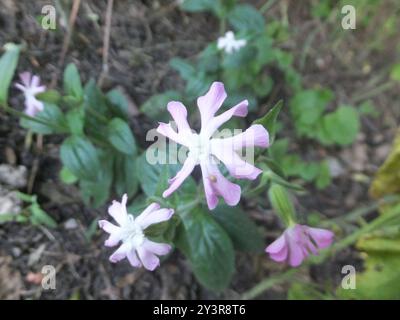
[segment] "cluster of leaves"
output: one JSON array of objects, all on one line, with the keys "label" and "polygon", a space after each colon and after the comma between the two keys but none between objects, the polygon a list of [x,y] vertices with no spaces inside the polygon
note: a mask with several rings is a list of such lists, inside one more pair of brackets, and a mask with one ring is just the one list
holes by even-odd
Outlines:
[{"label": "cluster of leaves", "polygon": [[150,202],[157,202],[166,207],[175,208],[176,213],[171,221],[159,224],[146,230],[146,235],[157,241],[166,241],[174,244],[189,260],[196,278],[206,287],[215,291],[220,291],[228,286],[235,270],[235,249],[241,251],[261,253],[264,245],[262,237],[256,225],[239,206],[234,208],[224,205],[220,205],[211,213],[201,204],[204,203],[202,185],[198,185],[192,177],[188,177],[182,186],[170,197],[163,199],[162,194],[168,184],[168,180],[178,172],[180,165],[164,164],[149,164],[146,160],[144,153],[137,160],[138,169],[141,173],[139,178],[144,194],[136,198],[128,211],[136,214],[141,212]]},{"label": "cluster of leaves", "polygon": [[244,99],[249,100],[250,110],[256,110],[259,101],[263,100],[270,92],[273,87],[273,79],[271,73],[275,65],[284,73],[286,81],[295,89],[300,87],[300,77],[292,67],[293,56],[278,48],[273,47],[273,38],[274,28],[272,32],[268,27],[262,14],[255,8],[248,4],[238,4],[234,1],[201,1],[185,1],[182,6],[183,10],[194,11],[210,10],[223,21],[227,21],[235,32],[235,38],[240,39],[245,39],[247,42],[246,46],[235,52],[227,54],[217,48],[216,43],[211,43],[202,50],[194,61],[189,61],[179,58],[175,58],[170,61],[171,67],[175,69],[186,82],[185,90],[183,94],[173,91],[168,91],[150,98],[142,107],[142,111],[152,118],[160,117],[165,110],[164,106],[166,101],[177,99],[187,102],[192,103],[194,99],[205,92],[213,81],[221,81],[225,84],[227,91],[231,93],[226,102],[227,106]]},{"label": "cluster of leaves", "polygon": [[46,226],[50,228],[56,228],[57,224],[51,216],[44,211],[40,206],[37,200],[37,196],[25,194],[17,191],[16,195],[20,200],[29,204],[17,214],[11,213],[2,213],[0,216],[0,223],[15,221],[21,223],[29,223],[35,226],[42,225]]},{"label": "cluster of leaves", "polygon": [[[246,46],[235,52],[228,54],[218,49],[216,43],[211,43],[191,61],[175,58],[170,61],[171,67],[175,69],[186,82],[185,92],[181,94],[172,90],[153,96],[143,104],[141,110],[151,118],[155,119],[166,118],[164,105],[171,100],[179,100],[192,104],[194,99],[205,92],[209,84],[213,81],[222,81],[226,85],[228,92],[233,93],[226,101],[226,105],[230,105],[242,99],[249,99],[250,110],[256,111],[259,104],[266,100],[274,86],[274,74],[278,71],[283,75],[287,90],[292,92],[293,96],[289,104],[292,120],[299,138],[304,137],[315,140],[326,146],[336,145],[343,146],[351,144],[355,139],[360,127],[359,118],[359,113],[356,108],[345,105],[336,106],[333,111],[327,112],[329,104],[334,102],[334,94],[329,89],[303,89],[301,76],[293,67],[294,55],[277,47],[276,43],[287,38],[287,31],[285,26],[277,20],[266,23],[263,15],[253,6],[235,1],[209,1],[205,0],[195,1],[189,1],[183,2],[182,9],[192,12],[205,11],[210,11],[220,19],[222,27],[227,22],[235,33],[236,38],[247,40]],[[284,163],[283,170],[288,177],[299,177],[308,182],[314,182],[318,188],[324,188],[330,184],[330,173],[326,160],[310,162],[305,161],[298,156],[290,154],[287,141],[282,141],[269,155],[278,163]]]},{"label": "cluster of leaves", "polygon": [[122,94],[115,89],[103,94],[92,78],[83,87],[76,65],[70,64],[65,69],[63,78],[64,90],[63,95],[51,89],[37,96],[44,102],[44,110],[36,115],[35,120],[21,119],[21,125],[34,132],[46,135],[51,134],[63,134],[65,138],[60,149],[60,155],[63,165],[60,176],[64,183],[79,183],[83,199],[86,203],[95,207],[102,205],[108,200],[111,192],[118,195],[126,193],[130,196],[134,195],[138,189],[138,179],[136,175],[135,165],[138,152],[135,139],[128,123],[128,103]]},{"label": "cluster of leaves", "polygon": [[[202,187],[190,176],[174,195],[166,199],[162,198],[162,192],[167,188],[168,180],[178,172],[180,165],[164,164],[150,164],[146,158],[146,152],[137,147],[134,136],[128,124],[127,103],[120,92],[113,90],[103,94],[93,79],[83,85],[78,71],[75,65],[69,64],[65,69],[63,77],[63,92],[49,90],[36,96],[44,103],[44,109],[33,118],[21,114],[21,125],[37,134],[49,135],[54,134],[64,138],[60,148],[60,156],[63,166],[60,172],[60,177],[66,184],[78,184],[85,202],[91,206],[99,206],[109,200],[112,191],[114,197],[127,193],[134,200],[128,210],[133,214],[138,214],[151,202],[157,202],[166,207],[174,208],[176,213],[170,221],[158,224],[146,229],[146,235],[156,241],[165,241],[173,244],[186,255],[199,282],[212,290],[219,291],[228,286],[235,269],[235,249],[261,253],[264,245],[262,237],[256,225],[240,207],[234,208],[222,205],[215,209],[211,215],[204,204]],[[30,221],[34,224],[43,224],[54,228],[55,222],[39,207],[35,196],[24,195],[24,200],[32,203],[17,219],[21,221]],[[17,65],[19,50],[13,50],[11,55],[9,51],[0,58],[0,65],[9,76],[9,80],[3,89],[7,95]],[[273,140],[276,124],[276,120],[281,107],[281,102],[259,121],[268,128]],[[13,60],[12,70],[6,68],[11,65],[4,63],[4,58]],[[155,152],[162,153],[167,157],[167,150],[155,148]],[[138,193],[139,186],[143,193]]]}]

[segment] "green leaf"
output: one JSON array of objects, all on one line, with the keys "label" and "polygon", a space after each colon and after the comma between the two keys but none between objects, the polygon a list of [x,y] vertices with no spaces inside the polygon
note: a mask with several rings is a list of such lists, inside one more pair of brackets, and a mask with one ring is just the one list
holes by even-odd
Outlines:
[{"label": "green leaf", "polygon": [[180,75],[183,79],[188,80],[195,75],[196,71],[194,67],[189,63],[182,59],[178,58],[173,58],[170,62],[171,67],[178,71]]},{"label": "green leaf", "polygon": [[272,49],[273,41],[267,33],[268,32],[265,32],[255,39],[254,40],[254,45],[257,50],[256,58],[255,61],[258,65],[259,68],[261,68],[267,64],[273,61],[274,55],[270,54]]},{"label": "green leaf", "polygon": [[241,4],[235,6],[233,10],[229,13],[228,20],[230,24],[234,27],[236,31],[253,31],[258,32],[263,31],[265,24],[264,18],[261,13],[252,6],[247,4]]},{"label": "green leaf", "polygon": [[324,89],[316,89],[314,90],[305,90],[298,93],[290,100],[290,109],[295,121],[296,129],[300,135],[305,135],[309,137],[315,137],[316,135],[313,129],[319,123],[328,103],[333,99],[333,94],[330,90]]},{"label": "green leaf", "polygon": [[72,174],[72,173],[68,168],[64,167],[63,167],[60,172],[60,178],[63,183],[68,184],[73,184],[78,181],[78,178]]},{"label": "green leaf", "polygon": [[190,78],[187,82],[185,90],[186,94],[189,99],[195,99],[200,96],[206,93],[209,88],[210,84],[213,80],[212,77],[211,77],[204,72],[200,71],[194,76]]},{"label": "green leaf", "polygon": [[392,68],[392,69],[390,73],[390,77],[392,80],[400,82],[400,63],[395,64]]},{"label": "green leaf", "polygon": [[331,182],[331,176],[329,166],[327,161],[322,161],[319,167],[319,171],[315,181],[317,189],[323,189],[327,187]]},{"label": "green leaf", "polygon": [[258,230],[258,229],[254,222],[247,216],[245,212],[240,209],[240,207],[232,207],[225,205],[221,205],[211,212],[213,216],[229,235],[235,247],[239,250],[247,252],[262,252],[264,247],[264,241]]},{"label": "green leaf", "polygon": [[121,196],[125,193],[130,197],[134,195],[137,191],[139,182],[137,174],[136,163],[137,159],[136,156],[128,155],[124,155],[116,155],[115,159],[114,168],[114,179],[115,187],[117,194]]},{"label": "green leaf", "polygon": [[119,116],[126,119],[128,118],[128,114],[129,104],[127,99],[119,90],[115,89],[112,90],[108,92],[107,91],[106,97],[109,103],[113,106],[112,111],[116,111],[114,113]]},{"label": "green leaf", "polygon": [[137,150],[135,139],[129,126],[125,121],[119,118],[113,118],[108,124],[108,140],[115,149],[122,153],[132,155],[136,154]]},{"label": "green leaf", "polygon": [[82,101],[80,98],[76,98],[76,97],[70,95],[66,95],[61,98],[62,103],[68,107],[69,108],[76,108],[82,105]]},{"label": "green leaf", "polygon": [[136,197],[135,198],[133,202],[128,206],[128,212],[136,217],[142,212],[146,209],[149,204],[147,201],[147,199],[146,195],[142,194],[141,194]]},{"label": "green leaf", "polygon": [[211,43],[199,54],[196,67],[198,70],[202,70],[205,72],[210,73],[215,72],[219,69],[220,65],[219,58],[219,51],[217,47],[216,43]]},{"label": "green leaf", "polygon": [[178,242],[178,246],[185,254],[189,259],[194,273],[199,282],[206,287],[215,291],[220,291],[226,288],[230,283],[234,270],[234,252],[231,240],[224,230],[212,217],[210,213],[200,208],[196,208],[182,218],[183,222],[183,226],[180,230],[181,241]]},{"label": "green leaf", "polygon": [[167,91],[161,94],[155,95],[148,99],[141,107],[141,111],[147,116],[151,119],[159,121],[167,121],[170,117],[167,111],[167,106],[168,102],[181,99],[181,94],[176,91]]},{"label": "green leaf", "polygon": [[220,0],[186,0],[182,3],[181,8],[184,10],[192,12],[196,12],[209,10],[213,10],[213,9]]},{"label": "green leaf", "polygon": [[90,79],[90,81],[85,85],[84,90],[84,95],[85,107],[94,109],[94,110],[103,115],[107,115],[108,108],[106,103],[106,99],[104,95],[98,87],[95,82],[94,79]]},{"label": "green leaf", "polygon": [[275,140],[277,118],[283,106],[283,102],[284,101],[280,100],[268,111],[268,113],[261,118],[258,119],[253,122],[255,124],[260,124],[264,126],[267,130],[269,134],[270,144],[273,144],[274,138]]},{"label": "green leaf", "polygon": [[27,194],[17,191],[17,194],[18,198],[24,202],[31,203],[35,203],[37,200],[37,196],[35,195],[31,195]]},{"label": "green leaf", "polygon": [[67,95],[70,95],[75,97],[76,98],[81,99],[83,96],[83,90],[81,81],[79,73],[77,68],[74,63],[69,63],[71,64],[68,64],[64,71],[64,89]]},{"label": "green leaf", "polygon": [[324,116],[322,124],[327,135],[331,138],[333,142],[343,146],[353,143],[358,133],[360,128],[360,124],[359,115],[356,109],[352,107],[348,106],[340,106],[337,110],[331,113]]},{"label": "green leaf", "polygon": [[20,123],[22,127],[30,130],[36,133],[43,134],[52,134],[63,133],[67,132],[67,127],[66,120],[62,112],[57,105],[52,104],[44,102],[44,110],[36,114],[35,118],[49,124],[40,123],[33,120],[29,120],[25,118],[21,118]]},{"label": "green leaf", "polygon": [[9,87],[13,78],[18,61],[19,57],[20,50],[20,46],[12,43],[9,43],[4,46],[5,52],[0,59],[0,74],[1,78],[0,85],[0,105],[4,105],[7,104]]},{"label": "green leaf", "polygon": [[81,179],[92,181],[96,181],[99,173],[103,171],[100,164],[98,152],[91,142],[87,139],[83,137],[71,136],[64,141],[61,147],[60,152],[61,159],[65,167],[67,167],[72,173],[72,174]]},{"label": "green leaf", "polygon": [[280,185],[286,188],[291,189],[297,191],[304,191],[304,188],[301,186],[297,184],[292,183],[284,179],[278,175],[273,172],[269,170],[270,171],[263,172],[263,176],[265,175],[270,181]]},{"label": "green leaf", "polygon": [[235,70],[231,70],[237,72],[237,77],[239,81],[238,81],[240,85],[250,82],[250,80],[248,81],[244,80],[244,77],[248,76],[248,79],[253,78],[250,73],[245,75],[243,72],[243,68],[246,68],[253,59],[256,54],[256,49],[251,46],[245,46],[239,50],[234,52],[230,54],[224,54],[223,59],[222,66],[229,72],[230,68]]},{"label": "green leaf", "polygon": [[82,107],[78,107],[69,111],[66,115],[67,123],[71,134],[76,135],[83,135],[84,133],[84,125],[85,111]]},{"label": "green leaf", "polygon": [[80,188],[83,200],[88,205],[96,208],[104,204],[108,200],[113,179],[113,166],[114,160],[106,151],[98,151],[101,170],[95,180],[80,180]]},{"label": "green leaf", "polygon": [[[161,189],[166,187],[168,178],[172,178],[177,173],[181,166],[177,164],[172,165],[155,163],[157,164],[151,164],[147,161],[146,156],[146,151],[136,160],[136,171],[141,173],[138,176],[142,189],[147,196],[154,196],[158,192],[165,191]],[[163,161],[167,162],[168,156],[165,152],[160,150],[160,158],[165,157]],[[162,178],[165,174],[169,176]]]},{"label": "green leaf", "polygon": [[29,207],[32,215],[30,218],[33,225],[45,225],[48,227],[52,228],[56,228],[57,224],[53,218],[52,218],[43,210],[40,207],[36,202]]},{"label": "green leaf", "polygon": [[314,180],[318,175],[320,170],[320,166],[319,163],[313,162],[302,162],[299,168],[299,170],[298,175],[303,179],[308,182],[310,182]]},{"label": "green leaf", "polygon": [[253,88],[256,93],[258,97],[263,98],[261,97],[266,97],[271,91],[273,87],[274,83],[272,79],[269,75],[264,75],[259,78],[259,81],[256,81],[254,84]]},{"label": "green leaf", "polygon": [[36,97],[38,100],[52,104],[56,104],[60,101],[61,97],[61,95],[55,90],[47,90],[47,91],[37,94]]},{"label": "green leaf", "polygon": [[14,213],[5,213],[1,212],[0,215],[0,224],[4,223],[9,222],[15,221],[18,216],[21,216]]}]

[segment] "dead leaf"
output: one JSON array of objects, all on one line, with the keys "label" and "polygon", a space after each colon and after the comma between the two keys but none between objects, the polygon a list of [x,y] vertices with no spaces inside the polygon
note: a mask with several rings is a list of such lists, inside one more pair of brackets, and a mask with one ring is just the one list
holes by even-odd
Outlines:
[{"label": "dead leaf", "polygon": [[20,293],[22,289],[22,281],[20,273],[18,271],[14,271],[14,267],[11,267],[12,258],[9,256],[2,256],[0,252],[0,300],[12,300],[20,298]]},{"label": "dead leaf", "polygon": [[396,136],[394,144],[390,153],[383,165],[380,168],[375,176],[370,189],[370,193],[373,198],[380,198],[386,195],[395,194],[400,194],[400,129]]}]

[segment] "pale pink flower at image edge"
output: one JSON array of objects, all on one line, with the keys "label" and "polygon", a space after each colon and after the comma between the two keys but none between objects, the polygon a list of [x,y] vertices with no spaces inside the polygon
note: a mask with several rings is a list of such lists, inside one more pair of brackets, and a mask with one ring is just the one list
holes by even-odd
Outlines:
[{"label": "pale pink flower at image edge", "polygon": [[193,132],[188,124],[186,107],[180,102],[175,101],[169,102],[167,108],[177,126],[177,132],[172,128],[171,124],[159,123],[157,131],[171,140],[188,148],[189,150],[188,156],[181,169],[174,178],[170,179],[168,188],[163,194],[164,198],[170,196],[193,171],[196,165],[200,165],[207,203],[210,210],[214,209],[218,203],[218,196],[222,196],[228,205],[233,206],[238,204],[241,194],[241,189],[239,185],[233,183],[222,175],[215,161],[214,157],[224,163],[232,177],[253,180],[263,171],[244,161],[236,152],[243,148],[256,146],[266,148],[269,144],[269,136],[267,130],[261,125],[253,125],[244,132],[229,138],[211,138],[218,128],[234,116],[243,117],[247,115],[248,100],[244,100],[221,114],[215,115],[222,105],[227,96],[224,86],[221,82],[214,82],[206,94],[198,98],[197,103],[201,117],[201,129],[199,134]]},{"label": "pale pink flower at image edge", "polygon": [[309,227],[305,225],[296,224],[296,225],[287,228],[281,236],[266,248],[266,251],[274,261],[286,263],[293,267],[297,267],[311,254],[317,255],[319,250],[329,247],[332,243],[334,238],[334,233],[325,229]]},{"label": "pale pink flower at image edge", "polygon": [[110,257],[110,261],[115,263],[125,258],[127,258],[130,263],[133,267],[141,267],[142,265],[147,269],[152,271],[159,266],[159,259],[157,256],[165,255],[170,251],[171,246],[167,244],[154,242],[146,238],[144,231],[148,226],[168,220],[172,217],[174,210],[162,208],[158,204],[154,203],[150,204],[140,215],[135,218],[132,214],[128,214],[126,206],[127,200],[127,195],[125,194],[122,199],[122,202],[113,201],[112,205],[109,207],[108,212],[113,218],[117,222],[118,226],[113,224],[106,220],[100,220],[99,225],[104,231],[110,234],[109,238],[105,242],[105,246],[112,247],[117,245],[121,242],[120,246]]},{"label": "pale pink flower at image edge", "polygon": [[39,77],[28,72],[22,72],[19,76],[22,83],[16,83],[14,86],[23,92],[25,97],[25,113],[30,116],[33,117],[39,112],[43,110],[44,106],[42,102],[38,100],[35,96],[36,94],[44,92],[46,90],[46,86],[40,84],[40,79]]}]

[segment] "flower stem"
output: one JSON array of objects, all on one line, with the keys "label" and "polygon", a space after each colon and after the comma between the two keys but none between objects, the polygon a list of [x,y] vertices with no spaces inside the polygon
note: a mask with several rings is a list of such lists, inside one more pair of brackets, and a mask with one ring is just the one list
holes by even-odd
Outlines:
[{"label": "flower stem", "polygon": [[61,131],[65,131],[65,128],[55,125],[49,122],[43,120],[36,117],[32,117],[24,113],[9,107],[8,105],[3,105],[2,108],[3,108],[5,112],[7,112],[11,114],[27,120],[35,122],[52,128]]}]

